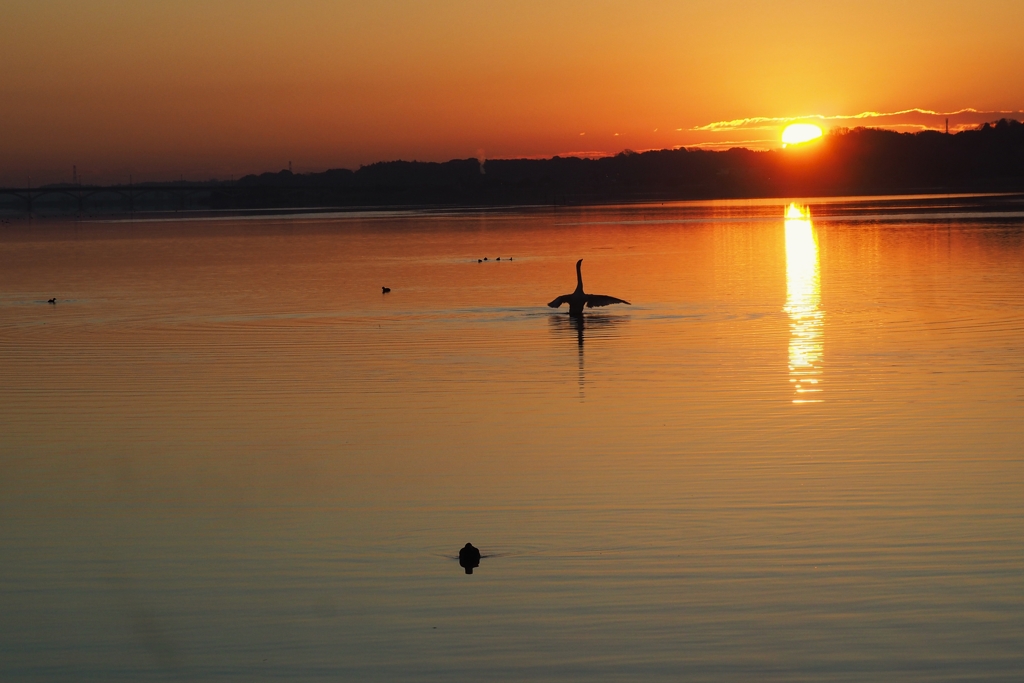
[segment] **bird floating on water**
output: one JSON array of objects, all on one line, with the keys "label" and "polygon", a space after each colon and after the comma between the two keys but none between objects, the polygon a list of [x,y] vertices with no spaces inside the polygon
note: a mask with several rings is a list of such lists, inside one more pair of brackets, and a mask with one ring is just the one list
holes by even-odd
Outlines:
[{"label": "bird floating on water", "polygon": [[480,551],[469,542],[459,551],[459,560],[460,566],[464,568],[466,574],[472,574],[472,570],[480,565],[481,556]]},{"label": "bird floating on water", "polygon": [[389,287],[383,286],[382,287],[382,293],[385,294],[391,292],[391,290]]},{"label": "bird floating on water", "polygon": [[56,304],[56,298],[52,298],[48,300],[47,303],[52,304]]},{"label": "bird floating on water", "polygon": [[584,306],[588,308],[605,306],[618,303],[631,305],[628,301],[605,295],[588,294],[584,292],[581,271],[582,258],[576,262],[577,280],[577,287],[573,293],[558,297],[549,303],[548,307],[557,308],[564,303],[569,304],[569,315],[573,317],[582,317]]}]

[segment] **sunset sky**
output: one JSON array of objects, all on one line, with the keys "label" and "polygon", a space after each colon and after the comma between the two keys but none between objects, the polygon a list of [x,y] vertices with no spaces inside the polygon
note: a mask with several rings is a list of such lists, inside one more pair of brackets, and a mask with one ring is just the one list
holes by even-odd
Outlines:
[{"label": "sunset sky", "polygon": [[1019,0],[814,2],[800,0],[750,1],[517,2],[409,1],[347,2],[326,0],[173,2],[3,0],[0,11],[0,185],[69,181],[75,164],[85,182],[227,177],[294,166],[296,172],[358,166],[380,160],[599,154],[694,145],[776,147],[781,124],[796,118],[830,126],[941,126],[949,112],[953,128],[1007,116],[1024,119],[1024,3]]}]

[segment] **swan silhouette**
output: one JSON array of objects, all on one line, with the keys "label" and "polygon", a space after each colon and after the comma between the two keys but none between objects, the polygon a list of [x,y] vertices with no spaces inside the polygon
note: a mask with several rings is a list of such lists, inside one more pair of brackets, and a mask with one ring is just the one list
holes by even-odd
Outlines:
[{"label": "swan silhouette", "polygon": [[576,290],[572,293],[558,297],[549,303],[548,307],[557,308],[564,303],[569,304],[569,316],[582,318],[584,306],[588,308],[605,306],[618,303],[630,305],[628,301],[605,295],[588,294],[584,292],[581,271],[582,258],[576,262],[577,282]]}]

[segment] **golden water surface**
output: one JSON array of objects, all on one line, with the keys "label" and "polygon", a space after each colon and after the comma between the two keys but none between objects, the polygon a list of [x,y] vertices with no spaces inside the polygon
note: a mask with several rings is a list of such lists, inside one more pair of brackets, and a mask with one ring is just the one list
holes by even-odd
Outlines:
[{"label": "golden water surface", "polygon": [[[0,677],[14,681],[259,680],[1019,680],[1024,673],[1024,211],[1017,198],[919,198],[732,202],[475,212],[408,212],[121,221],[15,220],[0,232]],[[579,257],[586,291],[624,298],[633,304],[589,310],[582,324],[544,303],[573,290]],[[452,559],[467,541],[486,555],[471,577]]]}]

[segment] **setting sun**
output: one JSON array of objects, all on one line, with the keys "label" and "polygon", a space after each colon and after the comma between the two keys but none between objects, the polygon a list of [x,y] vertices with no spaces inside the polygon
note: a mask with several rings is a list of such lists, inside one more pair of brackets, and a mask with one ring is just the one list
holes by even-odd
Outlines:
[{"label": "setting sun", "polygon": [[822,129],[817,125],[805,123],[797,123],[788,125],[783,131],[782,136],[783,146],[807,142],[818,138],[823,135]]}]

